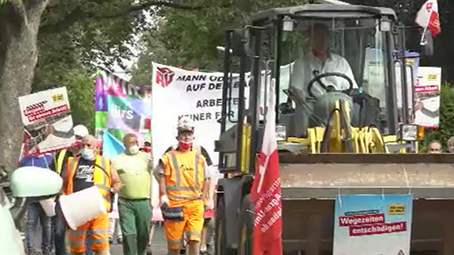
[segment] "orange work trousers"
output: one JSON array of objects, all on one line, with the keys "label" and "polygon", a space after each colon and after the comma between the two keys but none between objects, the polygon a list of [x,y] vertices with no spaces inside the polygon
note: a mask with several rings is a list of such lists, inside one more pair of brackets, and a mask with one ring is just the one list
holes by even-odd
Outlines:
[{"label": "orange work trousers", "polygon": [[69,229],[68,232],[68,237],[69,241],[70,251],[74,253],[81,253],[85,252],[85,240],[87,237],[87,231],[91,229],[91,236],[87,238],[92,238],[91,246],[91,250],[95,252],[100,251],[109,250],[109,237],[108,232],[109,222],[108,213],[103,215],[99,216],[92,220],[79,227],[75,230]]},{"label": "orange work trousers", "polygon": [[182,238],[184,233],[186,233],[188,240],[193,241],[200,242],[201,234],[203,228],[204,220],[204,202],[201,200],[193,200],[185,203],[182,207],[183,211],[184,219],[183,221],[178,221],[164,220],[164,227],[168,244],[168,249],[173,250],[177,250],[181,248],[183,242]]}]

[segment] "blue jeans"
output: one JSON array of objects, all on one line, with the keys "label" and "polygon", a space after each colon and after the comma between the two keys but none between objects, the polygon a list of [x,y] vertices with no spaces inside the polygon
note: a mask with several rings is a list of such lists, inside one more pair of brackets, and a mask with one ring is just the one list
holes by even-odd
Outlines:
[{"label": "blue jeans", "polygon": [[[66,244],[66,229],[67,227],[62,213],[60,208],[59,207],[59,203],[57,202],[56,212],[56,216],[53,217],[53,227],[54,239],[53,237],[55,248],[55,254],[58,255],[67,255]],[[87,235],[85,246],[86,244],[86,251],[84,255],[91,255],[95,254],[91,251],[90,243],[91,245],[91,240],[89,237],[89,232]]]},{"label": "blue jeans", "polygon": [[37,228],[39,222],[42,227],[42,236],[41,249],[44,254],[48,254],[52,252],[51,239],[51,218],[46,215],[39,202],[35,202],[29,204],[27,208],[27,218],[26,239],[26,243],[28,252],[34,251],[34,239]]}]

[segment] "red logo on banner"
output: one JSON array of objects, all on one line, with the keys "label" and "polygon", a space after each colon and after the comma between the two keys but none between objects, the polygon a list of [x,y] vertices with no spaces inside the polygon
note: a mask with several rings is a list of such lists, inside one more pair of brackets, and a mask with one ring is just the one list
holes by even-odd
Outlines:
[{"label": "red logo on banner", "polygon": [[163,87],[166,87],[170,85],[173,80],[174,75],[175,75],[173,71],[166,67],[158,67],[157,70],[156,74],[156,78],[155,82]]}]

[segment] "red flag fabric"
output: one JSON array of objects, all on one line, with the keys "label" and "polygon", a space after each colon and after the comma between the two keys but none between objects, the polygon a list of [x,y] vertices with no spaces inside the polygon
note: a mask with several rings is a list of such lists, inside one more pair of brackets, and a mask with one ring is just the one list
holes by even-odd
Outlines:
[{"label": "red flag fabric", "polygon": [[416,19],[416,23],[422,27],[429,30],[432,33],[433,37],[434,37],[440,33],[441,33],[441,30],[439,16],[438,4],[437,0],[427,0],[418,12],[417,15]]},{"label": "red flag fabric", "polygon": [[[266,123],[261,151],[258,156],[257,167],[253,184],[251,191],[251,199],[255,205],[255,213],[253,233],[253,255],[282,255],[282,212],[281,189],[279,167],[279,158],[276,138],[275,111],[269,110],[266,114]],[[275,109],[275,97],[274,82],[270,83],[268,109]]]}]

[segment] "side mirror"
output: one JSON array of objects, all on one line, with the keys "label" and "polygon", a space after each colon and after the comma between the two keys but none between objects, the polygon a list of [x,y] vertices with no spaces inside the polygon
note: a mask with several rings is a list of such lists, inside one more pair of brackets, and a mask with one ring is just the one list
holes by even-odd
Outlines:
[{"label": "side mirror", "polygon": [[17,169],[12,172],[10,181],[11,185],[12,195],[17,198],[35,198],[39,200],[54,196],[60,192],[62,185],[63,181],[61,177],[56,173],[48,169],[41,168],[37,167],[23,167]]},{"label": "side mirror", "polygon": [[12,172],[11,177],[10,185],[13,197],[16,198],[13,206],[10,211],[17,229],[20,225],[20,220],[23,216],[29,202],[38,201],[53,197],[60,192],[63,181],[59,175],[51,170],[37,167],[24,167],[16,169]]}]

